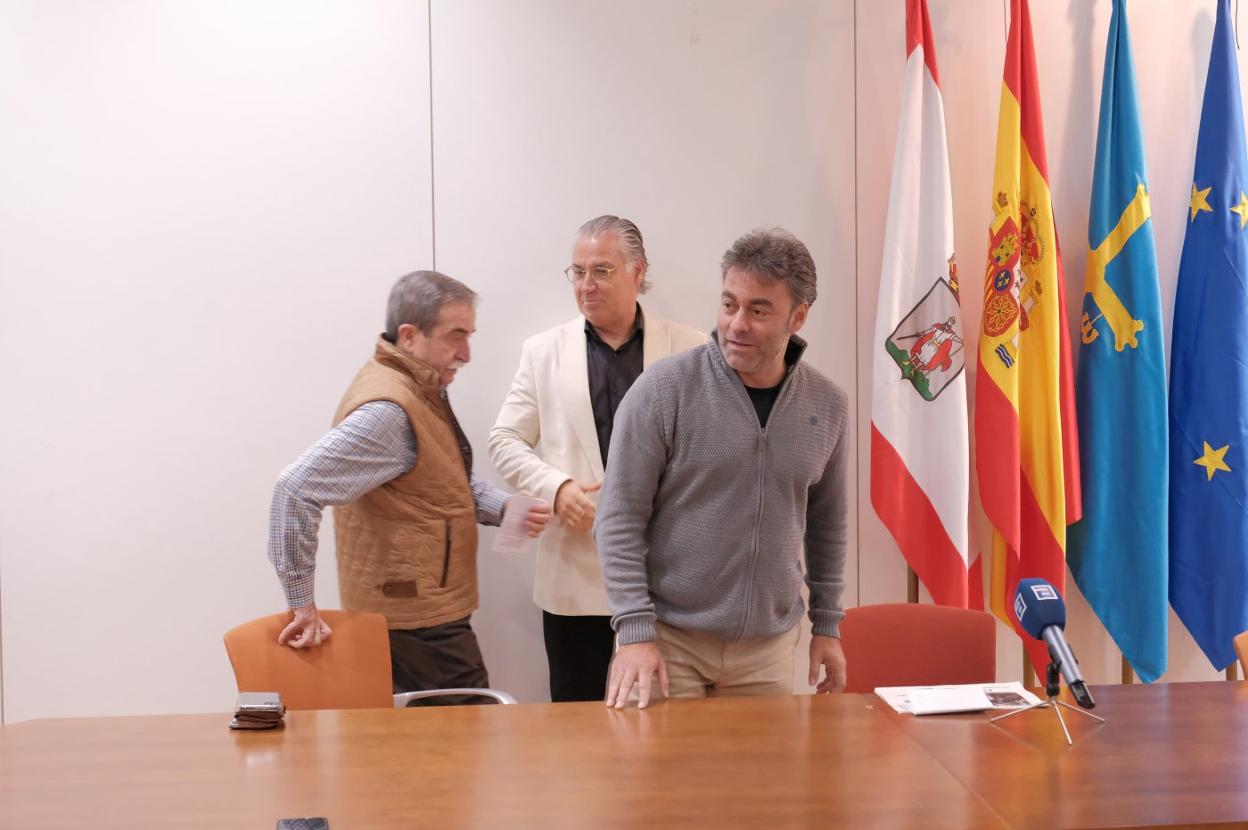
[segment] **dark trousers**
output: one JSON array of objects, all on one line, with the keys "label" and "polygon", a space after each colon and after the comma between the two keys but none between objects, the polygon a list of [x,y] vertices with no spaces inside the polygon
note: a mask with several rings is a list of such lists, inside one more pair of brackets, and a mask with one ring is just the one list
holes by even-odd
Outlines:
[{"label": "dark trousers", "polygon": [[613,653],[615,635],[610,625],[610,618],[602,616],[565,616],[543,611],[543,630],[548,661],[551,698],[553,702],[604,700],[608,672]]},{"label": "dark trousers", "polygon": [[[428,628],[389,631],[394,693],[461,687],[488,688],[489,680],[476,636],[468,618]],[[407,706],[494,703],[492,699],[479,696],[440,696],[412,701]]]}]

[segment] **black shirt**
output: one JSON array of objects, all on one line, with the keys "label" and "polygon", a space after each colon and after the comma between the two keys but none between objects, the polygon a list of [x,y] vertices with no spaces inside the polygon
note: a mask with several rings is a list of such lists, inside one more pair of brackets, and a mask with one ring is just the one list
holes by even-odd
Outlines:
[{"label": "black shirt", "polygon": [[588,384],[602,462],[606,466],[615,413],[624,396],[643,371],[643,344],[644,334],[640,307],[637,308],[632,336],[618,348],[614,349],[601,339],[590,323],[586,321]]},{"label": "black shirt", "polygon": [[768,388],[756,388],[745,386],[746,390],[755,409],[761,428],[765,429],[769,415],[776,401],[782,385],[781,384]]}]

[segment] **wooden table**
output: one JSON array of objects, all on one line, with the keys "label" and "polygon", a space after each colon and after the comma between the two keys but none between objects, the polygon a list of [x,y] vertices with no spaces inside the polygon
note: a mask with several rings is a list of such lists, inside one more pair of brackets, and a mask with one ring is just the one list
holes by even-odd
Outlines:
[{"label": "wooden table", "polygon": [[1068,746],[1054,715],[1047,709],[1016,715],[995,726],[985,723],[983,714],[920,718],[898,715],[882,704],[878,708],[941,765],[981,798],[1013,828],[1155,827],[1159,826],[1248,827],[1248,682],[1213,682],[1094,687],[1095,713],[1107,720],[1103,725],[1075,713],[1063,712],[1075,745]]},{"label": "wooden table", "polygon": [[0,729],[0,827],[7,828],[271,828],[280,816],[327,816],[332,830],[376,828],[613,828],[835,826],[1005,827],[993,813],[860,696],[670,702],[645,710],[609,711],[600,703],[289,713],[282,732],[233,733],[221,715],[33,721]]},{"label": "wooden table", "polygon": [[1036,711],[994,727],[980,715],[917,719],[896,715],[873,696],[805,697],[664,702],[645,710],[611,711],[597,703],[289,713],[283,732],[230,733],[222,715],[168,716],[31,721],[0,728],[0,828],[272,828],[278,817],[327,815],[332,830],[376,828],[501,828],[1044,827],[1102,826],[1187,821],[1248,821],[1248,761],[1239,750],[1248,743],[1248,684],[1217,683],[1094,689],[1108,726],[1074,724],[1075,748],[1066,748],[1051,714]]}]

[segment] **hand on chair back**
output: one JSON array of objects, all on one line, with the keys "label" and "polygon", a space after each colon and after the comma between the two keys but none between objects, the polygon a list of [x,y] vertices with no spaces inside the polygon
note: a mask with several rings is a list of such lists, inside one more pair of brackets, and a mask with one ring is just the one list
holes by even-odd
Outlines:
[{"label": "hand on chair back", "polygon": [[329,626],[321,619],[314,603],[299,608],[291,609],[292,620],[279,635],[277,643],[295,648],[302,648],[319,646],[329,638],[332,632]]}]

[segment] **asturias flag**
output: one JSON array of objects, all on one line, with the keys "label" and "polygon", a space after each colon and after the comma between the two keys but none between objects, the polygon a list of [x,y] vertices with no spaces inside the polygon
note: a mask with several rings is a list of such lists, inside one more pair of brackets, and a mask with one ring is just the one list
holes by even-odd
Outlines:
[{"label": "asturias flag", "polygon": [[1235,43],[1229,21],[1229,0],[1219,0],[1199,131],[1187,226],[1176,292],[1171,353],[1170,422],[1170,602],[1213,666],[1221,670],[1234,660],[1233,637],[1248,628],[1248,493],[1244,476],[1248,469],[1248,268],[1248,173]]},{"label": "asturias flag", "polygon": [[[1019,578],[1039,577],[1064,590],[1066,527],[1080,517],[1078,446],[1063,275],[1050,195],[1034,48],[1027,0],[1013,0],[1000,105],[988,258],[983,293],[983,312],[977,359],[977,387],[975,405],[976,464],[981,502],[994,531],[990,602],[995,613],[1017,629],[1012,599]],[[1049,660],[1043,642],[1026,638],[1034,666],[1041,671]]]},{"label": "asturias flag", "polygon": [[873,351],[874,362],[871,437],[871,498],[874,508],[936,603],[967,607],[967,522],[969,483],[964,341],[953,241],[952,205],[943,106],[926,0],[907,0],[907,56],[899,130],[895,147]]},{"label": "asturias flag", "polygon": [[1076,391],[1082,471],[1083,519],[1070,529],[1068,559],[1076,582],[1127,660],[1144,682],[1152,682],[1165,672],[1167,659],[1167,499],[1167,434],[1164,335],[1148,185],[1125,0],[1114,0],[1106,52],[1089,224],[1089,255],[1086,268]]}]

